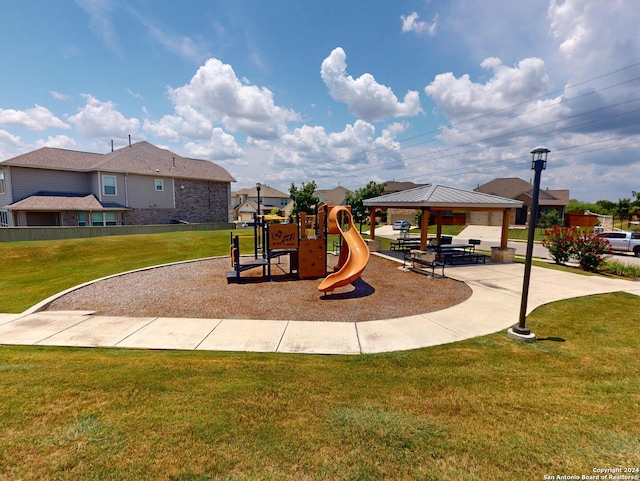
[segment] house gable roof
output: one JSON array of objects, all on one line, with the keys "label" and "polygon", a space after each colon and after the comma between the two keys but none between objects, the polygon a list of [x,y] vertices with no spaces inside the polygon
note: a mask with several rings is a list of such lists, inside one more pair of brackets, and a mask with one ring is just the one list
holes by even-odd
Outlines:
[{"label": "house gable roof", "polygon": [[417,184],[413,182],[408,181],[404,182],[392,181],[384,182],[385,186],[383,192],[386,194],[398,192],[412,189],[426,185],[424,184]]},{"label": "house gable roof", "polygon": [[426,207],[446,210],[459,209],[494,209],[517,208],[522,206],[522,202],[517,200],[497,196],[489,194],[436,184],[426,184],[426,185],[412,189],[376,197],[365,200],[363,204],[369,207],[406,208],[419,208]]},{"label": "house gable roof", "polygon": [[[532,198],[533,192],[533,186],[529,183],[519,178],[499,178],[491,181],[476,188],[475,191],[482,192],[525,201]],[[570,190],[547,190],[540,189],[539,196],[539,204],[552,206],[564,205],[568,205],[570,198]]]},{"label": "house gable roof", "polygon": [[476,191],[513,199],[517,198],[520,194],[532,191],[533,186],[529,183],[519,178],[497,178],[474,189]]},{"label": "house gable roof", "polygon": [[[260,192],[261,198],[287,198],[287,199],[291,196],[274,188],[267,185],[262,184]],[[236,196],[243,195],[253,198],[253,197],[257,198],[257,187],[251,187],[232,192],[232,195]]]},{"label": "house gable roof", "polygon": [[333,189],[327,190],[317,190],[316,194],[320,199],[321,202],[329,203],[333,205],[341,205],[345,202],[347,194],[351,194],[353,192],[348,189],[342,186],[338,186]]},{"label": "house gable roof", "polygon": [[46,147],[3,161],[2,164],[10,166],[85,172],[104,171],[118,173],[124,173],[224,182],[235,182],[234,178],[222,167],[210,161],[182,157],[169,151],[155,146],[145,141],[142,141],[107,154],[98,154]]}]

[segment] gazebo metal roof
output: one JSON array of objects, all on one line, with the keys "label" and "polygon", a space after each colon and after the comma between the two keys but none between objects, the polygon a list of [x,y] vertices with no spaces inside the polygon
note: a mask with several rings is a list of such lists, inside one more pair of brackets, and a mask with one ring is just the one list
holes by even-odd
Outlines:
[{"label": "gazebo metal roof", "polygon": [[508,209],[522,207],[523,202],[516,200],[475,191],[452,187],[439,184],[426,184],[426,185],[412,189],[380,196],[364,200],[363,204],[367,207],[394,208],[427,208],[437,210],[449,210],[458,209],[462,210],[495,209]]}]

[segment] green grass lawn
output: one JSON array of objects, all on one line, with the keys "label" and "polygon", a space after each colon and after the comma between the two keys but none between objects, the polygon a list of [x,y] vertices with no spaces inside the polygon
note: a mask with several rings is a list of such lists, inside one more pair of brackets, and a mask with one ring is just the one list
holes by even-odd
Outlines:
[{"label": "green grass lawn", "polygon": [[[543,479],[545,475],[590,475],[594,467],[640,467],[640,355],[640,313],[638,297],[626,294],[608,294],[553,303],[537,309],[526,320],[540,340],[530,345],[509,340],[504,332],[443,346],[380,355],[334,356],[27,347],[0,346],[0,480],[80,479],[87,480],[274,480],[291,479],[380,480]],[[229,230],[23,243],[0,243],[1,312],[18,312],[53,293],[86,280],[147,265],[229,253]],[[240,230],[242,245],[252,251],[252,230]]]},{"label": "green grass lawn", "polygon": [[[21,312],[40,301],[56,293],[84,282],[108,275],[153,265],[212,256],[230,255],[230,231],[226,230],[200,232],[177,232],[165,234],[119,236],[51,241],[0,243],[0,293],[0,312]],[[243,229],[233,232],[241,236],[241,248],[250,253],[253,248],[253,229]]]},{"label": "green grass lawn", "polygon": [[517,343],[501,333],[442,346],[381,355],[333,356],[26,347],[0,347],[0,479],[167,480],[291,480],[310,479],[359,480],[541,480],[546,475],[589,475],[595,467],[640,467],[640,375],[638,298],[627,294],[610,294],[554,303],[537,309],[527,320],[539,339],[535,344]]},{"label": "green grass lawn", "polygon": [[[54,294],[79,284],[101,277],[147,266],[205,257],[230,255],[230,233],[239,234],[242,253],[253,253],[253,228],[232,231],[224,230],[197,232],[178,232],[163,234],[120,236],[44,241],[0,243],[0,293],[0,312],[7,313],[21,312]],[[390,240],[381,238],[383,249],[389,249]],[[339,240],[339,235],[328,236],[330,249],[334,240]],[[455,232],[460,226],[445,226],[452,228],[443,233]]]}]

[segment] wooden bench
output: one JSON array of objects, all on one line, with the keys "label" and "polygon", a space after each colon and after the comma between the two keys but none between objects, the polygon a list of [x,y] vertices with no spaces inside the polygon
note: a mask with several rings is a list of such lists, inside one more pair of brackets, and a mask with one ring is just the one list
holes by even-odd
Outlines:
[{"label": "wooden bench", "polygon": [[430,268],[432,277],[435,277],[435,268],[441,268],[441,277],[445,277],[444,274],[445,263],[439,260],[436,253],[432,251],[425,251],[413,249],[405,253],[404,262],[405,260],[405,267],[408,260],[411,264],[411,269],[423,273],[425,268]]}]

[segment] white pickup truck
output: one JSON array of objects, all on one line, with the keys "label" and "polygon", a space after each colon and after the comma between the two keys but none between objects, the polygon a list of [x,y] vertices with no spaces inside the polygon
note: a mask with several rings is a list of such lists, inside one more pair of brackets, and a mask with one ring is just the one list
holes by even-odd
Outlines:
[{"label": "white pickup truck", "polygon": [[610,245],[611,251],[616,252],[633,252],[635,256],[640,257],[640,232],[610,231],[605,231],[598,234],[601,237],[606,239]]}]

